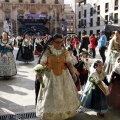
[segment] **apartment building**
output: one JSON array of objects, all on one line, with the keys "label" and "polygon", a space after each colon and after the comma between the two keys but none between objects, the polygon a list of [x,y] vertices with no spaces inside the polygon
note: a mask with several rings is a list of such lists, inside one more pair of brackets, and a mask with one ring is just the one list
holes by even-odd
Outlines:
[{"label": "apartment building", "polygon": [[120,26],[120,15],[119,10],[120,12],[120,7],[118,7],[120,4],[120,0],[76,0],[76,13],[77,11],[76,18],[77,34],[80,35],[84,30],[86,33],[87,34],[97,34],[100,30],[105,28],[105,25],[109,24],[111,25]]},{"label": "apartment building", "polygon": [[65,4],[64,9],[64,16],[65,20],[67,23],[67,33],[75,33],[75,14],[71,6],[69,5],[71,4]]}]

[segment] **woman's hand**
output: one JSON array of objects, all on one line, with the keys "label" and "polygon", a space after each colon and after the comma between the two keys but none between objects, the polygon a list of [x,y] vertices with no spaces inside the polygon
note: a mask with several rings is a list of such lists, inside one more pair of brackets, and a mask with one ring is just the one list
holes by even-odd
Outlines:
[{"label": "woman's hand", "polygon": [[40,82],[41,82],[41,78],[40,75],[36,75],[37,80]]},{"label": "woman's hand", "polygon": [[6,46],[7,48],[12,49],[12,47],[8,44],[6,44]]}]

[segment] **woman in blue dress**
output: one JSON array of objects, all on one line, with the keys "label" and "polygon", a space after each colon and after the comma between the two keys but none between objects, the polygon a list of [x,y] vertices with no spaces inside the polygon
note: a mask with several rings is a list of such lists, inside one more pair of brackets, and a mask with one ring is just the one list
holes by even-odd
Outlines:
[{"label": "woman in blue dress", "polygon": [[107,102],[107,96],[109,93],[109,84],[107,80],[105,72],[103,70],[103,63],[99,60],[98,60],[94,63],[93,68],[94,66],[94,70],[90,75],[88,79],[88,81],[85,89],[83,94],[81,98],[81,103],[82,101],[81,106],[82,106],[86,108],[91,109],[97,112],[97,116],[98,115],[102,117],[104,117],[104,113],[107,112],[108,107]]},{"label": "woman in blue dress", "polygon": [[12,41],[10,41],[10,39],[8,37],[8,33],[7,32],[3,32],[0,40],[0,77],[10,77],[16,75],[17,72],[15,60],[13,53],[13,50]]}]

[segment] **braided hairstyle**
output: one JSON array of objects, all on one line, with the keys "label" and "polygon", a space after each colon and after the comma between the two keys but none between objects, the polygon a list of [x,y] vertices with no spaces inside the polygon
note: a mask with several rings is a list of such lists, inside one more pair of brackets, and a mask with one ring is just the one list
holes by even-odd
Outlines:
[{"label": "braided hairstyle", "polygon": [[39,64],[43,55],[45,52],[49,44],[53,41],[59,38],[63,39],[62,38],[62,35],[58,34],[54,34],[56,35],[52,35],[49,39],[49,41],[48,39],[45,45],[44,44],[43,50],[39,58],[38,63]]},{"label": "braided hairstyle", "polygon": [[94,62],[93,67],[95,69],[97,68],[95,67],[99,66],[97,65],[103,61],[98,60]]}]

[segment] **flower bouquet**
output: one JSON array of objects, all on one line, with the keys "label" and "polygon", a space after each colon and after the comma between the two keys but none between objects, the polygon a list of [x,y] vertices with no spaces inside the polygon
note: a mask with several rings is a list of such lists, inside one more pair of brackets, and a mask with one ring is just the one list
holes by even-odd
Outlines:
[{"label": "flower bouquet", "polygon": [[34,71],[37,73],[35,74],[40,76],[40,80],[41,82],[40,83],[42,84],[42,88],[46,87],[45,86],[43,82],[43,77],[45,70],[46,67],[40,64],[39,64],[34,67]]},{"label": "flower bouquet", "polygon": [[96,79],[95,77],[90,77],[89,81],[98,85],[98,86],[101,90],[106,96],[110,93],[109,92],[108,86],[106,86],[104,82]]}]

